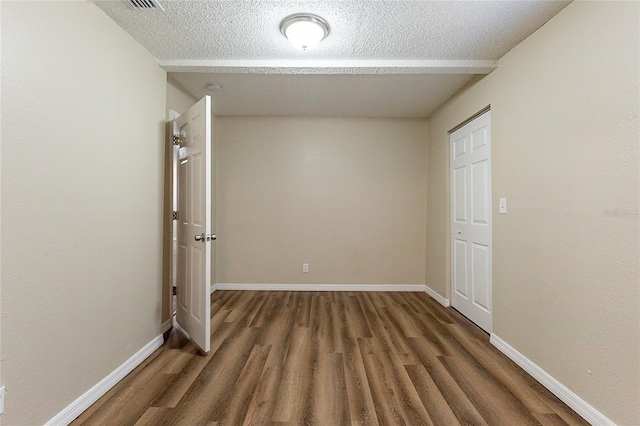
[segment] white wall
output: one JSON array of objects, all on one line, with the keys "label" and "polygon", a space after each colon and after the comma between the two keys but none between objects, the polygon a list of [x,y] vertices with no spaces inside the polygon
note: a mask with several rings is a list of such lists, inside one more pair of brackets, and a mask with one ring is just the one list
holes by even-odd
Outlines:
[{"label": "white wall", "polygon": [[2,237],[2,379],[8,390],[3,418],[5,424],[41,424],[46,422],[157,336],[160,332],[162,303],[161,285],[161,223],[166,73],[158,67],[157,61],[95,6],[87,2],[2,2]]},{"label": "white wall", "polygon": [[[429,120],[427,263],[427,284],[444,296],[450,293],[448,131],[490,104],[492,112],[493,220],[493,270],[494,332],[598,410],[620,425],[640,424],[640,324],[639,129],[639,107],[640,5],[636,2],[574,2],[501,59],[496,70],[450,99]],[[497,214],[497,198],[508,198],[508,215]]]},{"label": "white wall", "polygon": [[[426,209],[426,122],[422,120],[271,117],[257,118],[218,117],[216,122],[217,154],[217,235],[217,283],[352,284],[424,284],[424,268]],[[309,263],[309,273],[302,273],[302,263]]]}]

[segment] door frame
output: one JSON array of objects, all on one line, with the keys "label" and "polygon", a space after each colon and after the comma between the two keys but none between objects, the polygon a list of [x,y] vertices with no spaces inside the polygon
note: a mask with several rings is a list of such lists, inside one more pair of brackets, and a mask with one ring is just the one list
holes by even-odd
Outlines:
[{"label": "door frame", "polygon": [[165,182],[164,194],[165,199],[163,204],[165,221],[164,242],[164,253],[163,258],[165,263],[164,267],[163,286],[163,312],[168,312],[168,317],[164,323],[169,323],[168,327],[162,327],[168,329],[174,325],[173,292],[173,286],[174,282],[173,277],[175,273],[175,261],[173,249],[175,234],[174,230],[176,222],[173,219],[173,211],[176,210],[176,199],[177,189],[175,185],[175,167],[177,163],[173,141],[173,135],[175,134],[177,124],[175,120],[181,115],[176,111],[169,108],[166,125],[165,152],[164,170]]},{"label": "door frame", "polygon": [[[445,257],[446,261],[446,285],[445,294],[450,306],[453,308],[453,270],[454,265],[453,261],[452,230],[453,216],[452,199],[452,180],[451,135],[456,131],[468,124],[485,113],[493,111],[490,103],[450,129],[447,133],[446,162],[446,225],[446,243],[445,245],[446,253]],[[490,189],[491,193],[489,196],[490,200],[490,222],[491,242],[490,246],[491,254],[491,289],[490,293],[491,307],[491,322],[493,325],[493,301],[494,297],[493,274],[493,169],[493,138],[491,137],[489,156],[489,171]],[[489,122],[493,123],[491,117]]]}]

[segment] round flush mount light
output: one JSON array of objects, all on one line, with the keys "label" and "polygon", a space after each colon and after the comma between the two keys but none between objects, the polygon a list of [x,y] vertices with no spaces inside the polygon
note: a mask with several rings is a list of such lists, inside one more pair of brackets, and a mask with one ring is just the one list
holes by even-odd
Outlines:
[{"label": "round flush mount light", "polygon": [[329,26],[326,20],[319,16],[307,13],[299,13],[284,18],[280,25],[280,31],[295,47],[306,50],[315,46],[329,34]]}]

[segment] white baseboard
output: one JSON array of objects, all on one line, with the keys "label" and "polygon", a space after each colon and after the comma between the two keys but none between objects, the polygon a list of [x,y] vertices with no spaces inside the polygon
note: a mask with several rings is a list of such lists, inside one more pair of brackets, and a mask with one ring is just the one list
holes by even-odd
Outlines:
[{"label": "white baseboard", "polygon": [[436,292],[428,286],[425,285],[424,288],[425,293],[426,293],[435,300],[439,303],[446,308],[450,306],[450,300],[442,296],[438,293]]},{"label": "white baseboard", "polygon": [[395,292],[420,292],[424,291],[424,285],[420,284],[325,284],[280,284],[266,283],[262,284],[246,283],[219,283],[215,286],[217,290],[244,290],[267,291],[366,291],[370,292],[374,291]]},{"label": "white baseboard", "polygon": [[64,409],[44,425],[47,426],[67,426],[77,417],[94,403],[147,358],[164,343],[162,334],[160,334],[107,376]]},{"label": "white baseboard", "polygon": [[166,332],[171,329],[172,325],[172,321],[173,320],[169,319],[162,324],[160,333],[163,334]]},{"label": "white baseboard", "polygon": [[218,291],[218,285],[216,284],[212,284],[210,287],[210,294],[213,294],[217,289]]},{"label": "white baseboard", "polygon": [[492,333],[490,337],[490,343],[492,344],[550,391],[561,400],[586,420],[593,425],[604,426],[615,426],[615,423],[586,402],[568,388],[503,340],[496,335]]}]

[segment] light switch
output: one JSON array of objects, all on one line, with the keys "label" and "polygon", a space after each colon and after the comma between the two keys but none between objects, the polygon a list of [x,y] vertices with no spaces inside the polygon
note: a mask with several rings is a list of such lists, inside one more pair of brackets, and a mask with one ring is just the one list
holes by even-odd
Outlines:
[{"label": "light switch", "polygon": [[506,198],[499,198],[499,213],[502,214],[506,214],[507,212],[507,205]]}]

